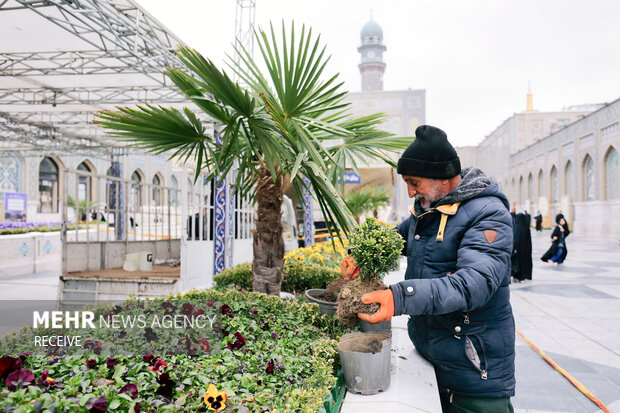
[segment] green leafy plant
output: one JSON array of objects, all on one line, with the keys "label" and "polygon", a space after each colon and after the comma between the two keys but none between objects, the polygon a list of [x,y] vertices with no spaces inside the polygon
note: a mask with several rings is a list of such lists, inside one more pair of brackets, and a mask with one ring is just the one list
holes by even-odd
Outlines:
[{"label": "green leafy plant", "polygon": [[375,218],[368,218],[364,223],[358,226],[350,241],[351,254],[360,270],[360,277],[363,282],[379,279],[383,275],[395,267],[401,254],[404,242],[401,236],[394,230],[385,225],[379,224]]},{"label": "green leafy plant", "polygon": [[252,288],[252,268],[251,263],[243,263],[227,268],[214,276],[215,288],[222,291],[231,288],[250,291]]},{"label": "green leafy plant", "polygon": [[[293,293],[302,292],[308,289],[315,288],[325,288],[327,284],[340,275],[339,269],[313,263],[300,262],[290,259],[284,264],[284,271],[285,275],[282,284],[282,290],[288,292]],[[214,278],[215,284],[215,288],[219,290],[224,290],[231,287],[240,290],[245,290],[250,291],[252,288],[252,269],[250,263],[244,263],[226,269],[218,274]]]},{"label": "green leafy plant", "polygon": [[[321,316],[316,306],[269,297],[258,293],[244,293],[231,290],[225,292],[193,290],[185,294],[147,301],[131,300],[114,307],[94,309],[97,314],[112,311],[116,317],[127,316],[145,303],[145,311],[157,309],[157,315],[179,316],[192,310],[210,308],[218,313],[219,340],[209,342],[219,351],[198,351],[193,355],[164,348],[168,343],[162,338],[152,341],[153,352],[122,355],[106,353],[111,338],[91,336],[97,345],[94,351],[79,350],[74,353],[64,353],[53,348],[44,348],[33,354],[19,352],[32,350],[32,330],[26,329],[11,335],[8,342],[0,340],[0,363],[2,373],[34,376],[34,380],[24,380],[9,388],[4,379],[0,383],[0,411],[22,412],[41,411],[101,412],[106,411],[190,412],[207,411],[203,397],[210,383],[229,396],[226,403],[230,411],[317,412],[322,406],[337,380],[334,374],[337,363],[337,339],[345,332],[332,317]],[[115,341],[124,333],[131,334],[127,329],[118,329]],[[180,306],[179,300],[186,300],[195,307]]]},{"label": "green leafy plant", "polygon": [[[171,67],[165,73],[189,100],[204,113],[198,115],[187,108],[181,109],[147,106],[102,113],[96,121],[110,133],[152,153],[170,153],[173,158],[195,161],[195,180],[206,171],[205,182],[222,177],[236,168],[235,190],[250,195],[257,203],[257,216],[253,256],[255,284],[265,293],[277,295],[281,288],[284,245],[282,234],[281,209],[284,193],[291,185],[301,200],[304,189],[310,187],[330,231],[349,233],[355,223],[346,205],[336,189],[339,180],[344,190],[344,174],[348,167],[358,172],[357,161],[380,160],[395,167],[389,153],[402,150],[410,143],[411,138],[396,137],[378,128],[385,119],[381,113],[354,119],[337,74],[322,78],[329,59],[319,41],[305,25],[299,31],[293,24],[287,34],[284,26],[280,37],[273,28],[256,31],[260,64],[239,44],[236,49],[240,57],[238,62],[231,59],[229,65],[242,81],[238,83],[195,50],[182,46],[177,53],[185,68]],[[221,126],[217,130],[221,143],[200,119],[207,118]]]},{"label": "green leafy plant", "polygon": [[[89,202],[86,200],[81,200],[77,203],[77,207],[84,210],[89,209],[96,208],[97,204],[96,202]],[[67,195],[67,206],[75,208],[76,204],[75,200],[71,195]]]},{"label": "green leafy plant", "polygon": [[374,185],[369,185],[353,190],[345,195],[345,202],[351,211],[357,223],[360,224],[360,218],[363,214],[381,207],[389,203],[390,197],[385,190]]},{"label": "green leafy plant", "polygon": [[335,268],[328,267],[317,264],[307,264],[291,262],[284,265],[285,276],[282,285],[282,290],[293,293],[300,293],[308,289],[324,289],[331,281],[340,276],[340,270]]}]

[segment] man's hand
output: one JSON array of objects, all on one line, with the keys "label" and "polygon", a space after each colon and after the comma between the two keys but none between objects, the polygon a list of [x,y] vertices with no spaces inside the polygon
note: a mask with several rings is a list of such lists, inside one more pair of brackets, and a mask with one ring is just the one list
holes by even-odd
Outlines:
[{"label": "man's hand", "polygon": [[341,267],[341,273],[342,277],[346,280],[352,280],[356,278],[359,274],[359,269],[356,262],[351,255],[347,255],[342,262]]},{"label": "man's hand", "polygon": [[380,308],[375,314],[371,315],[363,313],[358,313],[358,318],[372,324],[376,324],[390,320],[394,316],[395,310],[394,300],[392,290],[389,288],[385,290],[380,290],[365,294],[361,297],[361,301],[365,304],[378,303],[380,304]]}]

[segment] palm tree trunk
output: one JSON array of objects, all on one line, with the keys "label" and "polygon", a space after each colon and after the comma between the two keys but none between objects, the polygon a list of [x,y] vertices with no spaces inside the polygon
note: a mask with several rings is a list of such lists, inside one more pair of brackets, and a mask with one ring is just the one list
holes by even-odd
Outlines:
[{"label": "palm tree trunk", "polygon": [[260,292],[271,295],[279,295],[283,276],[282,270],[284,259],[284,243],[282,235],[281,208],[283,200],[281,179],[274,181],[268,168],[263,167],[260,174],[260,178],[257,184],[257,211],[256,228],[253,233],[253,261],[252,265],[253,277],[253,291]]}]

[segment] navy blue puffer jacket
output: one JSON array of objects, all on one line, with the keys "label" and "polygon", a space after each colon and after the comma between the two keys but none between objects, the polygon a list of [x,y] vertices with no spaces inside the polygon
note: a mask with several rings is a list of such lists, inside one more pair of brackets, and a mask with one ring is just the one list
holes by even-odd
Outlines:
[{"label": "navy blue puffer jacket", "polygon": [[423,210],[417,201],[410,217],[396,228],[406,241],[407,268],[404,281],[390,286],[394,294],[395,315],[407,314],[411,316],[408,325],[409,335],[417,350],[434,365],[440,391],[473,397],[510,397],[514,395],[515,383],[514,373],[515,329],[512,311],[509,299],[510,261],[513,239],[513,230],[508,201],[496,182],[478,169],[468,168],[461,172],[462,180],[458,187],[427,210]]}]

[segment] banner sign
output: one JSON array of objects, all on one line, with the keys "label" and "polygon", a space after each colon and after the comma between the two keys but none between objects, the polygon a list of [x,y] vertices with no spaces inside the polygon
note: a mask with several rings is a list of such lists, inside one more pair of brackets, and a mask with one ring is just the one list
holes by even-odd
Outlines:
[{"label": "banner sign", "polygon": [[26,221],[26,211],[27,195],[24,193],[4,193],[4,216],[5,220],[10,221]]},{"label": "banner sign", "polygon": [[[361,179],[360,175],[354,172],[345,172],[345,183],[348,184],[359,184],[361,183]],[[340,179],[337,181],[340,182]]]}]

